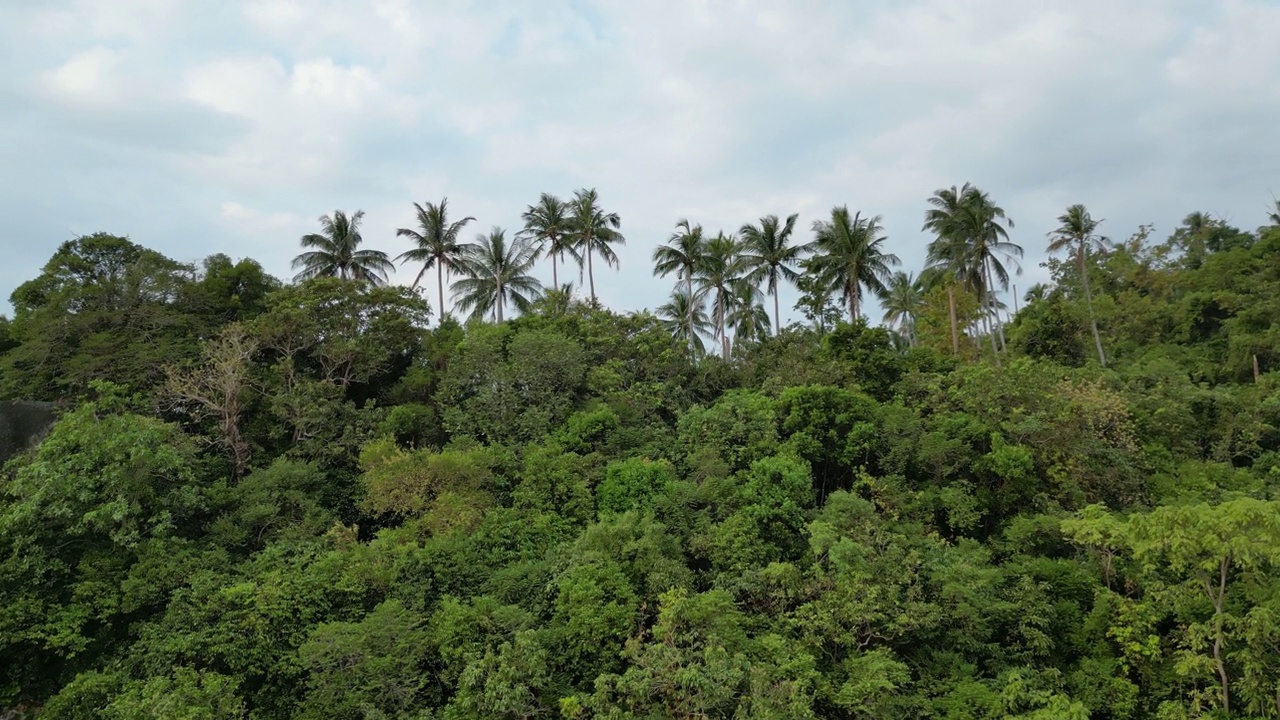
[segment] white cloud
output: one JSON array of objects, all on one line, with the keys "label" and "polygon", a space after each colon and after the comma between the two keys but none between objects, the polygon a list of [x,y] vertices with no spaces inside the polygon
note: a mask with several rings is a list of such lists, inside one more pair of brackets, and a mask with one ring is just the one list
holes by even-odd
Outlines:
[{"label": "white cloud", "polygon": [[[919,264],[926,239],[918,231],[926,197],[936,188],[972,180],[991,192],[1017,220],[1031,276],[1054,217],[1067,203],[1087,202],[1118,237],[1153,219],[1164,233],[1190,209],[1210,208],[1249,228],[1258,222],[1280,159],[1280,87],[1270,80],[1280,73],[1280,8],[1261,0],[1232,0],[1212,8],[1191,0],[1078,1],[950,0],[840,4],[810,0],[782,4],[751,0],[624,0],[421,4],[406,0],[253,0],[208,6],[161,0],[125,0],[129,7],[79,0],[39,6],[0,27],[22,63],[12,87],[35,82],[46,95],[18,96],[38,117],[47,101],[130,108],[130,113],[79,113],[64,125],[94,142],[106,160],[82,154],[27,182],[59,194],[56,205],[101,206],[100,226],[164,248],[167,241],[114,225],[148,217],[160,229],[174,206],[219,230],[200,236],[208,251],[270,252],[273,271],[286,276],[295,241],[323,211],[367,209],[367,241],[399,253],[394,228],[412,221],[410,203],[449,196],[456,213],[477,215],[476,230],[519,224],[519,212],[541,192],[597,186],[608,208],[621,213],[627,238],[622,272],[601,285],[605,301],[625,309],[660,305],[669,283],[649,278],[648,256],[680,217],[728,231],[765,213],[801,212],[803,229],[838,203],[883,217],[895,249],[909,264]],[[159,189],[126,197],[71,183],[68,169],[119,174],[121,185]],[[31,153],[74,153],[59,124],[32,131]],[[164,141],[171,160],[144,163],[149,145],[179,132],[200,142]],[[50,211],[48,250],[66,233]],[[172,109],[179,100],[203,108],[203,114]]]},{"label": "white cloud", "polygon": [[121,84],[118,75],[118,69],[124,58],[124,53],[101,46],[97,46],[76,54],[59,67],[45,75],[44,79],[46,88],[61,100],[76,104],[105,105],[120,101]]}]

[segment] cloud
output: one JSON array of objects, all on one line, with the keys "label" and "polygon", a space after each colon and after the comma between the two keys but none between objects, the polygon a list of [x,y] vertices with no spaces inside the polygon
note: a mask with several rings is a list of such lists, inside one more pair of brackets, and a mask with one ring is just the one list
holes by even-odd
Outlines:
[{"label": "cloud", "polygon": [[70,231],[112,230],[187,261],[215,252],[254,256],[284,278],[300,237],[322,212],[366,209],[366,240],[396,255],[408,247],[393,232],[413,219],[411,203],[449,197],[454,213],[476,215],[475,231],[519,226],[519,213],[544,190],[567,196],[578,187],[597,187],[606,206],[623,217],[623,269],[599,284],[605,302],[623,310],[664,303],[670,282],[650,278],[648,257],[681,217],[729,231],[764,214],[800,212],[802,229],[839,204],[883,217],[892,245],[909,269],[919,269],[927,239],[919,230],[926,199],[936,188],[972,181],[991,193],[1018,222],[1014,238],[1028,249],[1022,286],[1042,278],[1043,238],[1065,205],[1084,201],[1118,238],[1149,221],[1166,233],[1191,209],[1209,210],[1249,229],[1260,223],[1280,165],[1280,87],[1269,80],[1280,72],[1280,7],[1262,0],[1232,0],[1212,6],[1186,0],[1016,2],[1012,0],[926,0],[841,4],[804,0],[783,5],[753,0],[466,2],[248,0],[214,4],[124,0],[128,6],[79,1],[7,3],[0,11],[0,54],[14,70],[0,80],[0,99],[17,110],[0,118],[0,132],[23,139],[0,153],[7,166],[32,169],[0,182],[0,210],[23,219],[0,231],[0,242],[22,248],[0,274],[0,294],[32,275]]}]

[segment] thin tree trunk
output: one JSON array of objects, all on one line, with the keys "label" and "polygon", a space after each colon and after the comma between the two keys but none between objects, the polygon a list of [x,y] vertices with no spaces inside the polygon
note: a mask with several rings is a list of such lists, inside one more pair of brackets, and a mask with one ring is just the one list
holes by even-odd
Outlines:
[{"label": "thin tree trunk", "polygon": [[594,306],[596,303],[596,294],[594,288],[593,265],[593,252],[589,242],[583,244],[586,250],[591,299]]},{"label": "thin tree trunk", "polygon": [[773,288],[773,296],[775,308],[775,312],[774,335],[777,336],[780,332],[780,321],[779,306],[778,289],[775,281]]},{"label": "thin tree trunk", "polygon": [[984,258],[983,265],[984,275],[986,279],[986,286],[983,292],[984,317],[986,321],[996,367],[1001,367],[1000,352],[996,339],[998,319],[995,315],[994,299],[990,267],[989,262]]},{"label": "thin tree trunk", "polygon": [[852,323],[856,323],[859,316],[859,306],[857,288],[856,283],[848,295],[849,299],[850,321]]},{"label": "thin tree trunk", "polygon": [[1097,326],[1093,308],[1090,288],[1086,264],[1086,258],[1087,248],[1082,240],[1080,251],[1080,267],[1086,298],[1092,334],[1094,339],[1101,366],[1106,366],[1106,361]]},{"label": "thin tree trunk", "polygon": [[1215,635],[1213,647],[1213,653],[1216,669],[1220,680],[1223,709],[1225,715],[1230,716],[1229,676],[1222,657],[1224,600],[1228,573],[1231,560],[1230,555],[1220,561],[1220,570],[1218,592],[1213,598],[1215,609]]},{"label": "thin tree trunk", "polygon": [[695,332],[694,313],[695,307],[693,295],[692,276],[692,269],[688,267],[686,275],[687,306],[689,343],[691,356],[695,354]]},{"label": "thin tree trunk", "polygon": [[496,315],[497,323],[500,324],[503,322],[503,311],[504,289],[502,285],[498,285],[497,289],[496,306]]},{"label": "thin tree trunk", "polygon": [[1016,315],[1019,311],[1018,296],[1017,291],[1016,284],[1012,286],[1013,293],[1014,315]]},{"label": "thin tree trunk", "polygon": [[443,262],[437,262],[438,280],[439,300],[440,304],[438,312],[440,319],[442,323],[445,313],[443,291]]},{"label": "thin tree trunk", "polygon": [[729,345],[725,323],[725,313],[724,292],[722,288],[719,292],[719,299],[717,313],[721,339],[722,349],[722,357],[724,361],[728,362],[729,358]]},{"label": "thin tree trunk", "polygon": [[953,350],[953,355],[958,357],[959,351],[958,325],[955,302],[954,291],[954,284],[948,285],[948,302]]},{"label": "thin tree trunk", "polygon": [[[556,253],[551,253],[551,258],[553,270],[553,288],[556,292],[560,290],[560,286],[558,282],[557,263]],[[553,245],[556,240],[553,239]]]}]

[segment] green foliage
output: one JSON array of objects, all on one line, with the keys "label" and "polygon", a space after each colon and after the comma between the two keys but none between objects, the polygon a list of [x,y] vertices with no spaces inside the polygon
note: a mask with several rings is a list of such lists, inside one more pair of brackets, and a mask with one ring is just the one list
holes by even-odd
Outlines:
[{"label": "green foliage", "polygon": [[[115,236],[95,235],[64,244],[41,274],[14,293],[15,319],[0,322],[0,394],[64,399],[43,442],[17,453],[0,474],[0,712],[50,718],[828,718],[1280,718],[1280,378],[1279,229],[1244,234],[1207,215],[1191,215],[1166,243],[1149,243],[1150,227],[1113,246],[1094,239],[1082,207],[1054,242],[1073,256],[1045,263],[1054,284],[1037,288],[1004,331],[980,312],[1003,280],[1004,219],[990,199],[956,187],[935,197],[933,262],[897,335],[859,320],[836,322],[880,273],[829,259],[794,277],[813,328],[796,326],[738,345],[727,357],[698,357],[651,313],[617,314],[558,291],[507,323],[427,326],[428,306],[408,290],[324,277],[282,287],[253,262],[211,255],[198,272]],[[572,259],[616,261],[617,222],[584,190],[561,231],[532,222],[527,233]],[[750,241],[758,276],[790,278],[787,251]],[[751,296],[702,264],[680,281]],[[405,257],[443,274],[457,254]],[[768,217],[750,232],[784,234]]]},{"label": "green foliage", "polygon": [[652,461],[648,459],[633,458],[628,460],[614,463],[608,467],[604,481],[596,489],[597,506],[602,513],[610,512],[618,513],[651,505],[653,497],[666,491],[669,485],[677,479],[672,464],[664,460]]}]

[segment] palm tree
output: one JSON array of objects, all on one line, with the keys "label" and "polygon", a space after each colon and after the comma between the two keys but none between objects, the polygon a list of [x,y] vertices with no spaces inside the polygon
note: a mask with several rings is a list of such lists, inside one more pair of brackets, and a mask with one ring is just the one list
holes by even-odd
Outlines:
[{"label": "palm tree", "polygon": [[[667,244],[654,249],[652,257],[654,264],[654,275],[661,277],[665,277],[673,272],[677,274],[677,279],[685,282],[685,295],[690,298],[697,298],[693,285],[695,271],[702,259],[706,245],[702,225],[691,225],[687,219],[682,219],[677,223],[676,228]],[[694,313],[696,302],[685,303],[686,312]],[[690,327],[694,324],[691,316],[686,322]]]},{"label": "palm tree", "polygon": [[1060,226],[1048,234],[1049,239],[1048,252],[1055,253],[1068,248],[1076,255],[1086,300],[1091,328],[1100,364],[1106,366],[1106,360],[1097,326],[1092,300],[1087,263],[1087,257],[1090,249],[1105,250],[1109,244],[1109,240],[1095,232],[1102,221],[1093,219],[1083,204],[1076,204],[1069,207],[1058,219]]},{"label": "palm tree", "polygon": [[456,307],[464,311],[470,309],[474,319],[493,310],[497,323],[504,321],[504,309],[509,302],[522,312],[527,312],[532,303],[542,295],[543,288],[540,282],[529,274],[538,257],[538,250],[528,238],[517,237],[511,244],[507,244],[504,230],[496,227],[487,235],[478,235],[475,243],[463,245],[463,255],[456,267],[467,276],[451,285]]},{"label": "palm tree", "polygon": [[383,251],[357,249],[363,240],[358,228],[364,214],[361,210],[348,217],[342,210],[337,210],[331,215],[324,215],[319,218],[322,228],[322,233],[303,235],[299,241],[303,248],[315,248],[297,255],[292,262],[292,268],[301,270],[294,276],[294,283],[317,277],[336,277],[355,280],[377,286],[386,285],[388,271],[394,271],[394,267]]},{"label": "palm tree", "polygon": [[885,292],[884,282],[890,275],[890,266],[901,264],[897,255],[883,252],[883,245],[887,239],[883,234],[880,216],[862,218],[859,212],[851,217],[846,205],[832,208],[830,221],[814,221],[812,228],[816,237],[812,245],[814,255],[812,265],[828,285],[839,290],[848,307],[851,319],[856,321],[859,316],[864,287],[879,295]]},{"label": "palm tree", "polygon": [[770,323],[769,315],[763,304],[763,296],[755,282],[747,276],[733,282],[730,290],[728,314],[726,320],[727,325],[733,328],[735,344],[744,341],[759,341],[769,337]]},{"label": "palm tree", "polygon": [[397,237],[406,237],[413,241],[416,247],[396,257],[397,262],[413,262],[422,263],[422,267],[411,287],[416,290],[425,272],[434,266],[437,270],[437,277],[440,307],[439,312],[442,320],[444,316],[444,273],[451,272],[462,258],[463,252],[459,240],[462,230],[475,219],[469,216],[452,223],[448,222],[446,197],[437,205],[429,202],[424,205],[414,203],[419,229],[401,228],[396,231]]},{"label": "palm tree", "polygon": [[576,251],[585,256],[590,286],[591,302],[596,303],[592,257],[598,253],[607,266],[618,267],[618,259],[610,244],[625,244],[625,239],[619,231],[621,218],[615,213],[606,213],[599,207],[598,192],[594,188],[577,190],[574,199],[569,205],[570,219],[573,235],[573,245]]},{"label": "palm tree", "polygon": [[[996,363],[1000,363],[995,331],[990,327],[990,314],[994,305],[994,289],[997,284],[1003,289],[1008,289],[1009,275],[1001,256],[1014,265],[1016,272],[1022,272],[1014,258],[1024,255],[1021,247],[1009,241],[1006,226],[1013,228],[1003,209],[993,203],[988,195],[966,182],[961,188],[938,189],[929,200],[931,207],[926,213],[924,229],[933,231],[937,237],[928,247],[928,260],[931,265],[952,275],[955,282],[977,295],[983,308],[983,320],[987,323]],[[953,351],[958,353],[958,334],[955,316],[954,288],[949,288],[949,300],[952,325]]]},{"label": "palm tree", "polygon": [[[992,202],[988,194],[975,189],[966,203],[966,213],[973,231],[974,244],[973,253],[983,280],[983,305],[989,329],[994,325],[993,343],[998,334],[1002,350],[1006,345],[1000,314],[1000,306],[994,293],[997,286],[1003,291],[1009,290],[1010,277],[1006,262],[1011,266],[1016,274],[1021,274],[1021,267],[1017,260],[1023,256],[1023,248],[1009,240],[1007,230],[1014,227],[1013,221],[1009,219],[1002,208]],[[997,353],[995,360],[998,366],[1001,362]]]},{"label": "palm tree", "polygon": [[721,232],[706,243],[704,252],[700,262],[694,270],[694,275],[699,283],[699,294],[714,293],[712,301],[712,312],[714,316],[713,338],[721,340],[722,358],[727,361],[729,357],[729,341],[727,331],[727,319],[730,308],[730,288],[734,281],[740,279],[741,266],[740,245],[735,237]]},{"label": "palm tree", "polygon": [[526,225],[519,235],[528,237],[538,244],[540,252],[550,257],[553,271],[553,287],[559,288],[557,261],[567,254],[581,266],[581,259],[572,245],[572,230],[567,203],[548,193],[542,193],[537,204],[528,206],[522,217]]},{"label": "palm tree", "polygon": [[1268,219],[1271,225],[1274,226],[1280,227],[1280,199],[1273,199],[1273,204],[1268,212]]},{"label": "palm tree", "polygon": [[713,327],[707,317],[705,298],[700,295],[693,295],[678,289],[673,292],[670,302],[659,307],[658,314],[664,328],[671,332],[673,337],[688,344],[692,353],[699,356],[705,353],[705,346],[702,339],[702,335],[711,331]]},{"label": "palm tree", "polygon": [[746,269],[757,283],[762,279],[767,281],[768,291],[774,302],[774,334],[781,332],[778,287],[780,278],[794,283],[798,276],[793,266],[799,261],[800,255],[809,250],[808,245],[792,247],[789,243],[799,214],[791,214],[783,222],[775,215],[768,215],[761,218],[758,225],[744,223],[739,232],[744,244],[743,258]]},{"label": "palm tree", "polygon": [[923,285],[913,274],[898,271],[891,276],[886,284],[885,292],[881,298],[885,311],[882,321],[889,325],[895,326],[911,347],[915,345],[915,326],[916,316],[924,302]]},{"label": "palm tree", "polygon": [[1030,287],[1024,295],[1023,299],[1026,303],[1031,304],[1045,300],[1049,297],[1051,290],[1050,286],[1044,283],[1036,283]]}]

